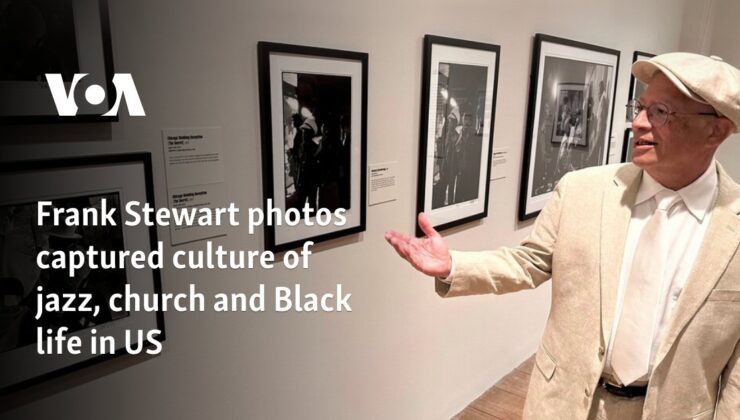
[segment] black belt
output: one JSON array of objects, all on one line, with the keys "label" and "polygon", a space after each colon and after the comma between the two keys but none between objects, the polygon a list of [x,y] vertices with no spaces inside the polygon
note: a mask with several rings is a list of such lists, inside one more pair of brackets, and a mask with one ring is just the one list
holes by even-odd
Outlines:
[{"label": "black belt", "polygon": [[608,382],[602,377],[599,382],[600,386],[610,393],[618,396],[630,398],[637,397],[644,397],[647,392],[647,385],[637,386],[620,386],[612,384]]}]

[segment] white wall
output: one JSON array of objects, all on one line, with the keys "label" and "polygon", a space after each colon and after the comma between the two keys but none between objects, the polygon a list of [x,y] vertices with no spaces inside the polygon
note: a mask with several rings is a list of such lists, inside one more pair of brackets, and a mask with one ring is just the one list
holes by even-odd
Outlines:
[{"label": "white wall", "polygon": [[[712,29],[707,34],[709,47],[707,53],[719,56],[736,67],[740,68],[740,49],[737,42],[740,37],[740,27],[738,27],[738,18],[740,18],[740,2],[733,0],[714,0]],[[740,135],[736,134],[727,139],[720,148],[718,154],[718,159],[729,173],[736,181],[740,180],[740,161],[738,157],[740,153]]]},{"label": "white wall", "polygon": [[709,50],[712,39],[712,33],[715,17],[718,10],[715,0],[693,0],[685,2],[684,8],[682,29],[679,44],[679,50],[684,51],[702,54],[707,54]]},{"label": "white wall", "polygon": [[[620,110],[627,98],[630,62],[634,49],[660,53],[678,48],[684,7],[674,0],[460,1],[435,0],[315,1],[201,1],[159,2],[133,0],[110,3],[116,71],[132,73],[149,116],[143,119],[123,118],[110,129],[99,125],[7,129],[3,135],[15,155],[29,157],[69,155],[73,149],[89,154],[144,150],[154,153],[157,201],[166,203],[160,135],[162,127],[223,126],[229,198],[243,208],[261,206],[256,43],[263,40],[369,52],[368,162],[400,161],[401,197],[398,201],[368,208],[367,231],[362,235],[318,247],[309,272],[289,272],[278,268],[269,272],[162,272],[165,292],[184,292],[191,281],[205,292],[252,290],[260,281],[270,285],[303,284],[305,288],[326,292],[337,282],[353,293],[351,314],[166,314],[168,339],[164,354],[20,408],[15,414],[40,418],[45,411],[63,417],[83,408],[114,418],[146,417],[196,418],[448,418],[535,351],[549,307],[549,286],[511,296],[487,296],[442,300],[434,294],[432,280],[414,272],[382,241],[387,228],[413,231],[419,139],[421,52],[423,34],[434,34],[500,44],[502,49],[494,145],[509,147],[511,164],[507,179],[492,183],[489,218],[445,235],[453,248],[474,250],[515,243],[523,238],[531,225],[515,222],[525,124],[532,39],[536,31],[619,49],[621,54],[613,135],[620,148],[624,124]],[[263,239],[233,228],[219,243],[230,249],[260,249]],[[168,231],[160,229],[160,238],[168,238]]]}]

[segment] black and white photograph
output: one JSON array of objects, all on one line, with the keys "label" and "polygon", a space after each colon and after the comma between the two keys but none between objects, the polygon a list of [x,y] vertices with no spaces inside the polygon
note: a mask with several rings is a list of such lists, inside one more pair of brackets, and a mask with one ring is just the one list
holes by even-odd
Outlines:
[{"label": "black and white photograph", "polygon": [[[43,226],[37,226],[38,202],[23,203],[0,206],[0,277],[2,281],[0,292],[3,298],[0,302],[0,353],[36,343],[36,332],[38,328],[58,329],[65,326],[70,333],[86,328],[107,323],[128,316],[127,312],[115,312],[109,308],[107,302],[114,293],[123,293],[126,282],[125,269],[104,270],[87,266],[75,272],[71,277],[66,269],[41,270],[36,261],[36,256],[40,251],[75,250],[83,251],[92,246],[101,251],[123,251],[123,234],[120,219],[120,202],[118,193],[114,193],[52,199],[49,212],[56,208],[72,208],[82,211],[88,208],[100,209],[104,200],[108,208],[118,209],[114,217],[117,226],[53,226],[49,217]],[[41,299],[38,294],[47,295],[51,293],[58,295],[66,293],[87,294],[92,296],[91,304],[100,305],[101,311],[96,317],[89,313],[49,312],[36,320],[37,302]]]},{"label": "black and white photograph", "polygon": [[482,132],[477,132],[476,123],[483,111],[478,105],[476,91],[481,86],[486,86],[487,67],[449,63],[440,63],[438,68],[437,101],[436,119],[441,122],[435,129],[434,157],[435,155],[434,184],[432,200],[432,210],[478,198],[478,187],[480,176],[480,154],[482,147]]},{"label": "black and white photograph", "polygon": [[[85,89],[93,84],[101,86],[108,92],[115,92],[112,84],[113,68],[107,0],[7,0],[0,3],[0,121],[6,123],[106,122],[115,121],[116,117],[104,117],[99,115],[109,110],[116,96],[110,94],[101,104],[90,104],[84,97]],[[71,91],[74,74],[88,74],[81,79],[72,93],[78,106],[77,116],[60,118],[47,84],[46,74],[60,74],[67,92]]]},{"label": "black and white photograph", "polygon": [[[319,242],[362,231],[365,225],[366,179],[366,150],[367,54],[363,53],[263,42],[258,45],[259,56],[263,173],[263,186],[265,209],[271,199],[272,206],[286,211],[293,209],[301,215],[302,223],[296,226],[266,226],[265,248],[275,251],[291,249],[308,240]],[[319,226],[313,222],[319,213],[334,213],[339,210],[345,211],[348,222],[345,226]]]},{"label": "black and white photograph", "polygon": [[558,181],[570,171],[607,163],[619,55],[619,51],[537,33],[535,39],[526,136],[519,210],[519,219],[524,220],[537,215],[551,195]]},{"label": "black and white photograph", "polygon": [[300,209],[307,206],[313,210],[324,208],[333,211],[339,208],[351,209],[350,173],[351,167],[351,78],[346,76],[323,75],[287,72],[283,76],[283,84],[285,139],[285,199],[287,207]]},{"label": "black and white photograph", "polygon": [[60,73],[64,81],[70,82],[74,73],[79,73],[78,55],[72,4],[72,0],[8,0],[0,9],[0,57],[4,57],[0,64],[0,81],[44,81],[46,73]]},{"label": "black and white photograph", "polygon": [[557,109],[551,142],[556,143],[564,143],[580,146],[587,146],[586,125],[587,121],[585,117],[588,111],[586,105],[584,89],[586,85],[570,83],[560,83],[557,88],[558,92],[556,102]]},{"label": "black and white photograph", "polygon": [[[644,83],[638,80],[631,73],[630,80],[630,86],[629,97],[628,101],[633,100],[638,100],[644,91],[646,87]],[[655,54],[639,51],[635,51],[633,54],[633,63],[639,60],[647,60],[655,56]]]},{"label": "black and white photograph", "polygon": [[426,212],[437,229],[444,229],[486,216],[493,136],[493,128],[500,47],[496,45],[427,35],[425,39],[422,96],[421,139],[417,212]]},{"label": "black and white photograph", "polygon": [[633,138],[634,139],[632,128],[628,128],[625,130],[622,148],[621,161],[622,163],[631,162],[634,146]]},{"label": "black and white photograph", "polygon": [[[606,147],[604,135],[607,124],[609,99],[607,87],[608,66],[555,57],[545,57],[544,77],[545,86],[555,88],[542,90],[539,125],[545,141],[552,123],[552,135],[550,142],[540,141],[537,145],[533,176],[533,195],[537,196],[551,192],[559,179],[566,173],[573,170],[599,164]],[[562,80],[583,80],[583,83],[560,82]],[[548,116],[554,108],[555,116]]]},{"label": "black and white photograph", "polygon": [[[150,154],[133,154],[19,162],[0,167],[0,189],[3,198],[0,204],[0,369],[4,372],[0,381],[0,394],[16,390],[122,353],[124,349],[126,330],[162,330],[159,341],[164,341],[163,312],[130,312],[112,309],[108,303],[112,295],[123,293],[127,285],[135,293],[160,293],[161,287],[159,270],[124,268],[105,269],[86,263],[72,272],[65,268],[53,268],[54,251],[86,251],[91,246],[102,253],[136,249],[147,252],[156,246],[156,227],[125,226],[121,219],[123,205],[130,200],[153,203]],[[87,349],[90,337],[98,331],[115,338],[115,355],[100,355],[85,352],[86,356],[44,356],[37,353],[39,328],[43,331],[62,331],[65,336],[80,337]],[[39,201],[50,203],[44,205],[45,212],[52,213],[57,209],[75,209],[80,212],[92,210],[117,209],[111,216],[116,225],[80,226],[67,224],[66,219],[55,225],[51,216],[38,223]],[[39,310],[39,303],[47,302],[52,294],[58,296],[69,294],[91,297],[90,305],[99,305],[99,313]],[[42,252],[46,253],[41,262],[50,265],[49,269],[41,269],[36,257]]]}]

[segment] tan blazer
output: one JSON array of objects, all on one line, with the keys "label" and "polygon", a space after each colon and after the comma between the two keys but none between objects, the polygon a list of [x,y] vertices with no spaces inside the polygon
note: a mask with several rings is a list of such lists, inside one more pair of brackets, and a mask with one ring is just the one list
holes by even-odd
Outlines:
[{"label": "tan blazer", "polygon": [[[537,352],[524,413],[524,419],[586,419],[605,361],[605,350],[610,337],[625,238],[642,171],[631,163],[591,168],[571,173],[562,178],[549,201],[537,219],[530,235],[520,246],[480,252],[451,252],[456,268],[449,284],[436,280],[437,292],[444,297],[488,293],[505,293],[536,287],[552,277],[552,303],[544,334]],[[719,193],[703,243],[676,307],[666,338],[659,349],[644,404],[643,419],[713,419],[740,419],[740,258],[736,254],[740,240],[740,188],[718,164]]]}]

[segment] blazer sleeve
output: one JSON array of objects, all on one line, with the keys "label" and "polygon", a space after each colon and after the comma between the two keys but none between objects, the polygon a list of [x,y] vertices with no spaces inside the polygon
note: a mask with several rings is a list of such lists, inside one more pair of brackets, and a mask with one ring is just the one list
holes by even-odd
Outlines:
[{"label": "blazer sleeve", "polygon": [[738,413],[740,413],[740,342],[738,342],[733,355],[730,359],[722,375],[721,385],[719,399],[715,416],[715,420],[726,420],[737,419]]},{"label": "blazer sleeve", "polygon": [[567,174],[558,182],[552,196],[536,219],[533,229],[526,239],[517,247],[502,247],[495,250],[472,252],[450,251],[455,268],[454,272],[443,280],[435,277],[435,290],[441,297],[449,297],[490,293],[501,294],[536,287],[551,278],[552,257],[560,223],[561,205],[567,186],[569,175]]}]

